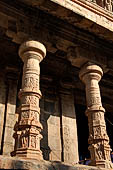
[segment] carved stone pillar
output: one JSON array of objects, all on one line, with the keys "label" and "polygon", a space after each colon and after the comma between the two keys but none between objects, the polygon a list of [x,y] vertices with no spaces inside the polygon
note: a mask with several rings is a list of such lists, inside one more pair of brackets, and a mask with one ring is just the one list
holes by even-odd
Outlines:
[{"label": "carved stone pillar", "polygon": [[40,133],[42,129],[42,126],[39,119],[40,113],[39,102],[40,96],[41,98],[41,93],[39,89],[39,82],[40,68],[39,63],[42,61],[46,54],[46,49],[42,43],[35,41],[27,41],[21,45],[19,50],[19,54],[22,59],[24,63],[23,74],[22,84],[22,88],[19,93],[19,97],[21,102],[21,111],[17,128],[17,133],[15,139],[16,137],[17,142],[15,150],[17,156],[25,158],[36,159],[41,160],[43,159],[41,150],[40,149],[40,141],[42,137]]},{"label": "carved stone pillar", "polygon": [[88,140],[90,145],[89,148],[91,156],[91,165],[100,166],[98,167],[112,168],[112,165],[110,155],[110,151],[111,151],[109,143],[109,138],[106,131],[106,126],[104,116],[105,110],[102,106],[100,91],[98,82],[99,82],[103,74],[103,73],[102,69],[98,66],[91,63],[88,63],[82,67],[79,75],[81,80],[85,83],[86,87],[86,92],[87,108],[86,113],[88,117],[89,131],[89,140]]}]

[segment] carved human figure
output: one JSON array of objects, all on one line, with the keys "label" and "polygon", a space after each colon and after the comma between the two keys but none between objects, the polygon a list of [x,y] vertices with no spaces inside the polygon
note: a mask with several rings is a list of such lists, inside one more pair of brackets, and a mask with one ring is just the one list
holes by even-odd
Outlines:
[{"label": "carved human figure", "polygon": [[[16,156],[27,158],[39,159],[39,160],[43,159],[42,157],[42,153],[40,149],[40,141],[42,137],[40,133],[42,129],[42,126],[39,119],[40,110],[39,105],[39,100],[41,96],[41,93],[39,89],[39,84],[40,68],[39,63],[42,61],[46,54],[46,50],[44,46],[44,45],[39,42],[31,40],[25,42],[21,45],[19,50],[19,54],[22,59],[24,63],[23,73],[22,82],[22,88],[19,93],[19,97],[21,102],[21,109],[17,130],[17,134],[20,133],[20,138],[16,141],[19,143],[20,141],[21,145],[21,146],[16,145],[17,147],[15,151]],[[38,145],[35,143],[39,143]]]},{"label": "carved human figure", "polygon": [[105,0],[105,9],[106,9],[110,11],[112,11],[112,5],[111,0]]},{"label": "carved human figure", "polygon": [[112,7],[113,3],[112,5],[112,0],[93,0],[91,1],[102,7],[110,11],[112,11]]},{"label": "carved human figure", "polygon": [[96,0],[96,3],[100,6],[104,8],[105,3],[103,2],[106,0]]},{"label": "carved human figure", "polygon": [[111,168],[112,166],[110,159],[110,152],[111,150],[109,144],[109,138],[106,131],[106,126],[104,116],[105,109],[102,106],[100,91],[98,82],[99,82],[103,74],[103,73],[102,69],[98,66],[92,63],[89,62],[83,66],[80,71],[80,73],[79,75],[81,80],[85,83],[86,89],[86,96],[87,106],[86,115],[88,116],[89,134],[89,140],[88,140],[90,145],[89,148],[91,155],[91,165],[94,165],[107,168]]}]

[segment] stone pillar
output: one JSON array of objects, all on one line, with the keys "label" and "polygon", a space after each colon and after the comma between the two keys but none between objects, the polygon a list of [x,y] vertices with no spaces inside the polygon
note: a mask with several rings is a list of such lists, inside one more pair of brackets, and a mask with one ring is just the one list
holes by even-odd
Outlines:
[{"label": "stone pillar", "polygon": [[42,137],[40,133],[42,129],[42,126],[39,119],[40,113],[39,102],[40,96],[41,98],[41,93],[39,89],[39,82],[40,68],[39,63],[42,61],[46,54],[46,49],[42,43],[35,41],[30,41],[25,42],[20,46],[19,53],[20,57],[21,57],[24,63],[23,74],[22,84],[22,88],[19,93],[19,97],[21,102],[21,112],[19,117],[19,121],[17,127],[17,132],[15,136],[16,140],[16,144],[15,151],[16,156],[26,158],[42,160],[43,159],[41,150],[40,149],[40,141]]},{"label": "stone pillar", "polygon": [[78,145],[77,127],[76,116],[74,102],[74,98],[73,94],[60,94],[61,102],[61,111],[62,109],[61,122],[62,135],[63,149],[62,147],[63,153],[63,161],[67,163],[75,163],[75,164],[79,162]]},{"label": "stone pillar", "polygon": [[104,116],[105,110],[102,106],[100,91],[98,82],[99,82],[103,74],[103,73],[102,69],[98,66],[89,62],[82,67],[79,75],[81,80],[85,83],[86,88],[86,92],[87,108],[86,113],[88,117],[89,131],[89,140],[88,140],[90,145],[89,148],[91,156],[91,165],[97,166],[99,167],[112,168],[112,165],[110,155],[111,150],[109,144],[109,138],[106,131],[106,126]]}]

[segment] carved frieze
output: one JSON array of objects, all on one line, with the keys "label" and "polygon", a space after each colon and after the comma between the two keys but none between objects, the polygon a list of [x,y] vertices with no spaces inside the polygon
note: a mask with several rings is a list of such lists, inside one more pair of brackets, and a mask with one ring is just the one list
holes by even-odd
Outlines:
[{"label": "carved frieze", "polygon": [[39,98],[35,96],[25,96],[23,102],[24,100],[24,104],[28,105],[32,104],[31,105],[37,106],[39,102]]},{"label": "carved frieze", "polygon": [[39,79],[32,77],[28,77],[24,79],[24,83],[23,88],[27,90],[27,89],[35,91],[33,90],[35,90],[39,89],[38,85],[39,87]]}]

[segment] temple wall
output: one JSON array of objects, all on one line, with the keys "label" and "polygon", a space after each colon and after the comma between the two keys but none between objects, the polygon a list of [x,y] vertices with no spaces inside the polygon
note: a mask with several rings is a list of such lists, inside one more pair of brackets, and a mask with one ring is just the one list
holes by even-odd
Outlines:
[{"label": "temple wall", "polygon": [[16,82],[11,80],[10,82],[9,80],[9,87],[7,101],[6,112],[6,116],[5,131],[4,138],[3,153],[5,155],[11,155],[9,154],[13,151],[14,147],[14,140],[13,136],[14,132],[14,128],[16,121],[16,113],[15,115],[16,104],[17,88],[17,84]]},{"label": "temple wall", "polygon": [[57,97],[55,98],[52,94],[50,95],[51,94],[43,96],[40,107],[41,107],[41,122],[43,126],[43,132],[42,130],[43,138],[41,142],[41,145],[43,153],[44,159],[47,160],[52,160],[61,161],[61,142],[60,125],[60,115],[58,103],[58,99]]},{"label": "temple wall", "polygon": [[62,114],[62,127],[63,141],[63,145],[64,145],[63,149],[64,155],[64,162],[74,163],[78,163],[79,160],[78,155],[78,144],[77,127],[76,116],[74,102],[74,98],[73,94],[61,94],[61,98]]},{"label": "temple wall", "polygon": [[6,75],[1,73],[0,78],[0,154],[5,155],[10,155],[10,152],[12,152],[14,147],[14,140],[13,136],[14,130],[14,126],[16,122],[16,116],[15,112],[16,106],[17,88],[17,81],[12,79],[7,78],[7,82],[6,79]]},{"label": "temple wall", "polygon": [[43,98],[42,98],[40,103],[41,111],[41,122],[44,128],[42,134],[43,134],[43,138],[41,142],[41,146],[45,160],[58,161],[62,161],[72,163],[76,163],[79,161],[78,158],[78,147],[77,130],[76,117],[74,105],[74,98],[72,94],[65,95],[63,94],[58,94],[57,96],[52,94],[43,94]]},{"label": "temple wall", "polygon": [[[43,153],[43,156],[45,160],[56,161],[62,161],[71,163],[75,163],[79,161],[78,158],[78,145],[77,132],[76,117],[74,105],[74,98],[72,94],[66,94],[66,95],[58,93],[56,94],[49,91],[45,89],[42,89],[42,95],[43,95],[40,101],[40,108],[41,110],[40,117],[43,128],[42,132],[43,138],[41,141],[41,149]],[[6,80],[6,75],[1,74],[0,79],[0,117],[0,147],[1,155],[10,155],[10,154],[14,149],[15,142],[13,137],[14,131],[14,127],[17,120],[17,117],[15,113],[16,108],[17,90],[17,81],[16,79],[12,79],[11,77]]]}]

